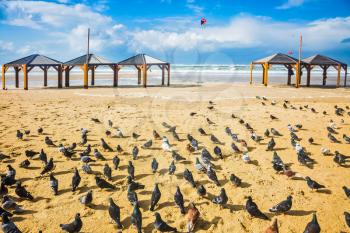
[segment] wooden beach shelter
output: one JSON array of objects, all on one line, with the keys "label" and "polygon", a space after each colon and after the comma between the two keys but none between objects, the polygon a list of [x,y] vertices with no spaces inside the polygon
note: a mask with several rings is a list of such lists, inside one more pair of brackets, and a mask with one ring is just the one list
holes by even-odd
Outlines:
[{"label": "wooden beach shelter", "polygon": [[[288,79],[287,84],[290,85],[291,83],[291,77],[293,73],[293,68],[295,71],[296,77],[296,87],[300,87],[299,86],[301,82],[300,73],[296,71],[299,70],[299,63],[297,59],[285,54],[279,53],[278,53],[267,57],[254,61],[250,64],[250,84],[252,84],[253,78],[253,73],[254,65],[261,65],[263,70],[262,85],[263,83],[266,87],[268,84],[268,73],[269,67],[270,69],[272,65],[280,65],[285,66],[288,71]],[[304,65],[303,61],[300,64],[300,70]]]},{"label": "wooden beach shelter", "polygon": [[307,65],[305,65],[307,72],[307,86],[310,86],[311,74],[312,69],[316,66],[320,66],[323,71],[323,85],[326,85],[327,76],[327,72],[328,68],[333,67],[337,70],[338,74],[337,75],[337,87],[341,86],[340,85],[341,74],[341,70],[342,68],[345,72],[344,79],[344,86],[346,86],[347,76],[347,64],[328,57],[326,56],[320,55],[316,55],[312,56],[305,59],[303,61]]},{"label": "wooden beach shelter", "polygon": [[88,74],[90,70],[91,72],[91,85],[94,86],[95,84],[95,71],[98,66],[106,66],[110,67],[113,71],[113,80],[114,86],[117,86],[118,80],[118,66],[117,64],[107,60],[107,59],[101,57],[94,54],[90,54],[88,55],[84,55],[73,59],[64,63],[63,65],[63,69],[65,73],[65,86],[68,87],[70,86],[69,78],[70,72],[74,67],[79,67],[83,70],[84,74],[84,88],[88,89]]},{"label": "wooden beach shelter", "polygon": [[141,77],[142,75],[143,82],[143,86],[147,88],[147,72],[151,66],[158,66],[162,71],[162,85],[164,85],[165,81],[165,69],[167,72],[167,86],[171,85],[170,84],[170,63],[162,61],[158,59],[152,57],[145,54],[139,54],[122,61],[117,63],[120,69],[124,66],[134,66],[138,71],[138,84],[141,84]]},{"label": "wooden beach shelter", "polygon": [[2,88],[5,89],[6,87],[6,80],[5,75],[7,71],[11,67],[13,67],[15,71],[15,85],[17,89],[19,86],[19,72],[22,71],[23,73],[24,89],[28,91],[28,74],[34,67],[38,67],[44,71],[44,86],[47,87],[47,72],[51,67],[55,69],[58,73],[58,88],[62,88],[62,63],[58,61],[48,57],[38,54],[35,54],[28,56],[2,65]]}]

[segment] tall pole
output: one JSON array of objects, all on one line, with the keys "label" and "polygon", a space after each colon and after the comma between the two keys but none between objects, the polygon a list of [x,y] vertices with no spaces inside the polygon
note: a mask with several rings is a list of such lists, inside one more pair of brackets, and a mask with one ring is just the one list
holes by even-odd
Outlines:
[{"label": "tall pole", "polygon": [[90,32],[90,28],[88,28],[88,32],[87,47],[87,53],[86,60],[86,64],[88,64],[89,60],[89,46]]},{"label": "tall pole", "polygon": [[298,62],[297,77],[296,83],[296,87],[299,87],[301,79],[301,61],[302,45],[302,34],[300,34],[299,52]]}]

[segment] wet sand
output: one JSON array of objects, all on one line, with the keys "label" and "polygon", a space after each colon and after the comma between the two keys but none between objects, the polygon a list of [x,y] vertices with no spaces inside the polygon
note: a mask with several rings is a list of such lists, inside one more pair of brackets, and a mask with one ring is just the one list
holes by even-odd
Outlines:
[{"label": "wet sand", "polygon": [[[334,114],[334,104],[343,107],[350,105],[350,89],[335,89],[248,86],[244,84],[210,84],[201,86],[193,85],[164,87],[132,88],[55,89],[17,90],[0,91],[0,151],[12,158],[0,163],[0,174],[5,173],[7,164],[11,164],[17,171],[17,177],[36,199],[32,202],[17,199],[12,187],[9,193],[27,212],[12,219],[23,232],[61,232],[58,224],[70,222],[78,211],[82,215],[83,232],[117,232],[116,227],[109,222],[108,207],[108,197],[112,197],[121,208],[123,232],[136,232],[130,222],[132,207],[127,198],[127,162],[132,159],[130,154],[134,144],[140,148],[139,158],[134,161],[136,181],[146,185],[145,189],[137,192],[140,201],[144,232],[155,232],[153,227],[154,215],[149,211],[151,192],[158,182],[162,196],[156,208],[164,220],[182,232],[186,232],[186,218],[175,205],[173,197],[178,185],[182,190],[186,207],[191,200],[202,213],[195,232],[262,232],[270,225],[270,221],[251,218],[244,208],[247,196],[252,196],[262,211],[272,219],[277,215],[269,213],[268,209],[283,200],[289,195],[293,195],[293,207],[289,213],[277,216],[280,232],[302,232],[315,211],[323,232],[350,232],[344,221],[343,211],[350,211],[350,202],[343,193],[342,185],[350,186],[350,165],[342,168],[333,162],[333,156],[323,156],[320,152],[321,147],[328,147],[332,152],[336,150],[350,156],[350,147],[342,138],[343,133],[350,134],[350,116],[339,117]],[[93,148],[98,148],[107,159],[107,163],[112,167],[112,157],[117,154],[121,160],[120,169],[112,171],[113,183],[118,187],[117,191],[100,190],[96,185],[93,175],[87,175],[81,171],[82,163],[75,156],[73,161],[65,159],[57,148],[45,146],[44,139],[46,134],[57,144],[62,143],[67,146],[74,142],[80,142],[80,128],[90,129],[88,139]],[[193,163],[199,153],[191,154],[186,150],[186,135],[190,133],[211,152],[215,146],[208,136],[201,136],[198,132],[199,127],[219,138],[225,144],[221,146],[225,158],[214,161],[218,177],[229,198],[228,204],[223,208],[213,204],[210,199],[219,194],[220,188],[207,179],[207,175],[196,172]],[[290,164],[291,169],[326,186],[326,190],[321,192],[311,191],[304,180],[293,180],[276,173],[271,166],[272,152],[266,152],[266,144],[270,139],[265,137],[261,144],[255,143],[243,125],[231,117],[232,113],[244,119],[262,136],[266,128],[273,127],[282,133],[282,137],[275,137],[277,152],[285,163]],[[19,163],[25,159],[24,151],[28,148],[39,152],[42,148],[55,163],[54,175],[59,181],[59,196],[54,196],[49,186],[49,177],[39,177],[43,164],[37,158],[33,159],[29,169],[19,168]],[[175,176],[168,175],[168,167],[172,160],[171,154],[161,149],[161,141],[155,140],[151,149],[141,149],[141,145],[148,139],[153,139],[152,132],[153,128],[168,138],[173,148],[187,159],[183,162],[177,162]],[[291,147],[288,127],[289,123],[293,125],[300,123],[304,127],[296,133],[302,139],[301,143],[317,162],[313,169],[300,165],[295,150]],[[230,147],[232,139],[225,134],[226,125],[248,143],[253,164],[244,164],[240,154],[234,154]],[[200,198],[192,187],[182,178],[185,167],[191,171],[197,184],[203,184],[209,193],[206,198]],[[336,137],[343,143],[337,144],[329,142],[326,128],[330,119],[334,120],[339,128]],[[129,155],[103,151],[99,141],[102,136],[114,148],[119,144]],[[108,129],[115,133],[115,129],[108,128],[108,120],[112,120],[115,127],[120,127],[127,138],[107,138],[104,132]],[[72,193],[70,185],[74,167],[78,167],[82,180],[78,192]],[[93,204],[92,208],[83,206],[77,199],[91,189],[93,192]],[[296,110],[282,108],[283,100],[289,100],[294,107],[309,105],[319,113],[312,113],[310,109]],[[163,122],[176,126],[181,140],[176,141],[161,124]],[[242,179],[244,187],[234,187],[228,178],[233,173]],[[21,140],[16,139],[16,129],[32,131],[30,135]],[[105,162],[99,161],[91,165],[94,171],[102,172]],[[158,173],[152,174],[151,162],[154,157],[159,163]],[[266,106],[256,99],[256,95],[267,97]],[[140,139],[136,141],[130,137],[133,131],[140,134]],[[213,111],[207,108],[209,99],[215,102]],[[35,132],[39,127],[43,127],[45,135],[39,135]],[[90,118],[97,118],[103,123],[95,124]],[[306,141],[313,136],[315,144],[311,145]],[[207,125],[207,116],[216,125]],[[271,120],[269,114],[277,116],[278,120]],[[86,148],[78,145],[77,152]],[[270,104],[273,99],[278,103],[274,106]],[[190,112],[197,112],[192,118]]]}]

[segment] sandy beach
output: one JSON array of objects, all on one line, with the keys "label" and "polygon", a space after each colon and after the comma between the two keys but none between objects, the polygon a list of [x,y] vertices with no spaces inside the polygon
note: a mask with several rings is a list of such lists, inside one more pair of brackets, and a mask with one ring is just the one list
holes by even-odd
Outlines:
[{"label": "sandy beach", "polygon": [[[137,232],[130,222],[130,216],[133,208],[127,199],[127,163],[132,160],[131,151],[135,145],[140,148],[139,158],[133,161],[135,168],[135,180],[145,185],[145,189],[137,191],[143,219],[143,232],[156,232],[153,227],[154,213],[149,210],[151,194],[156,182],[162,194],[156,209],[167,223],[178,228],[178,232],[186,232],[187,219],[174,204],[174,194],[178,185],[183,193],[186,208],[190,201],[195,203],[201,214],[195,232],[263,232],[272,222],[250,217],[245,209],[246,197],[251,195],[261,210],[271,219],[277,218],[280,232],[298,233],[303,231],[315,211],[323,233],[350,232],[345,222],[343,212],[350,211],[350,203],[341,186],[350,186],[350,161],[342,168],[333,161],[333,156],[323,156],[320,151],[322,147],[350,156],[350,146],[342,138],[343,133],[350,135],[350,117],[347,110],[343,117],[336,116],[334,105],[344,108],[350,104],[350,90],[342,88],[298,88],[272,86],[266,87],[257,85],[218,83],[198,85],[175,85],[168,87],[133,88],[47,89],[0,91],[0,152],[12,157],[0,162],[0,174],[6,173],[6,165],[11,164],[17,171],[16,177],[34,197],[34,201],[22,200],[15,195],[14,188],[9,188],[9,195],[27,211],[23,214],[15,215],[12,219],[23,232],[62,232],[58,224],[71,222],[77,212],[81,213],[83,224],[82,232],[118,232],[117,228],[110,222],[108,212],[108,197],[112,197],[116,204],[120,206],[123,232]],[[79,153],[87,147],[78,145],[73,160],[68,160],[59,152],[57,147],[48,147],[44,142],[44,137],[49,136],[57,146],[61,142],[65,147],[80,141],[80,128],[89,129],[88,142],[93,148],[98,148],[107,159],[90,164],[94,172],[102,173],[104,164],[108,163],[112,167],[112,159],[116,154],[121,160],[119,169],[112,172],[112,183],[117,187],[116,191],[102,190],[96,186],[94,175],[85,174],[81,169],[83,164],[78,160]],[[210,136],[201,136],[197,129],[201,127],[209,134],[214,134],[224,145],[220,145],[225,159],[215,158],[214,165],[222,186],[218,187],[208,179],[207,175],[196,171],[194,164],[195,158],[200,156],[200,151],[191,154],[185,149],[188,142],[186,135],[190,134],[198,140],[200,146],[208,149],[212,154],[215,144],[210,141]],[[303,179],[290,179],[274,171],[271,163],[273,152],[265,150],[270,138],[264,136],[264,131],[273,127],[283,135],[275,138],[277,153],[290,168],[304,177],[308,176],[327,187],[324,191],[311,191]],[[25,150],[40,151],[42,148],[56,165],[53,173],[59,182],[59,194],[55,197],[50,189],[48,176],[39,177],[44,164],[36,157],[31,159],[29,168],[20,168],[19,163],[26,159]],[[303,124],[302,129],[296,132],[301,144],[316,162],[312,170],[298,163],[296,152],[290,142],[288,125]],[[172,148],[185,157],[185,161],[176,162],[176,172],[172,176],[168,174],[168,168],[172,160],[171,153],[161,150],[161,140],[154,140],[152,134],[153,130],[168,138]],[[247,142],[252,163],[247,164],[242,161],[242,154],[233,153],[231,146],[232,139],[225,133],[225,127],[230,127],[234,133]],[[267,210],[284,199],[289,195],[293,195],[293,205],[291,210],[285,214],[275,215]],[[196,191],[183,177],[185,167],[191,171],[197,184],[203,184],[209,193],[203,198],[199,197]],[[251,125],[264,140],[260,143],[253,142],[246,128],[230,115],[235,115]],[[229,199],[228,204],[223,207],[213,204],[211,199],[220,192],[221,187],[225,189]],[[327,136],[327,127],[331,118],[338,127],[335,137],[342,143],[331,143]],[[82,180],[77,192],[71,192],[71,181],[74,167],[78,167]],[[93,190],[93,204],[90,208],[83,205],[77,200],[89,190]],[[119,145],[128,153],[104,152],[100,144],[100,137],[115,149]],[[162,124],[163,121],[176,128],[181,140],[177,142]],[[107,137],[104,132],[109,129],[114,135],[117,127],[121,128],[126,138]],[[234,187],[229,178],[232,173],[242,179],[242,187]],[[21,140],[16,139],[16,130],[31,130],[30,135]],[[159,163],[158,171],[153,175],[150,163],[154,157]],[[142,145],[151,138],[153,142],[151,149],[141,149]],[[284,99],[290,101],[288,109],[282,107]],[[130,136],[133,132],[141,135],[137,141]],[[38,135],[37,130],[41,126],[44,130],[44,135]],[[311,136],[315,142],[312,146],[307,141]],[[267,101],[259,100],[255,96],[265,96]],[[212,110],[208,109],[209,101],[214,101]],[[91,118],[98,118],[102,123],[94,123]],[[205,119],[210,118],[215,124],[209,125]],[[270,114],[277,116],[278,120],[270,120]],[[108,119],[114,123],[112,128],[108,126]],[[317,113],[310,112],[313,107]],[[190,112],[197,112],[193,117]]]}]

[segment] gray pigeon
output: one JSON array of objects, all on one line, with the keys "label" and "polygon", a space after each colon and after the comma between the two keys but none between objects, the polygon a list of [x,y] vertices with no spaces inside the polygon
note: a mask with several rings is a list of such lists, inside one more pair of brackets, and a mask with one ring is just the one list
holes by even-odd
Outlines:
[{"label": "gray pigeon", "polygon": [[158,163],[156,159],[154,157],[151,164],[152,171],[153,173],[157,173],[156,172],[158,168]]},{"label": "gray pigeon", "polygon": [[288,196],[287,199],[281,202],[269,209],[270,212],[283,213],[285,213],[291,209],[292,205],[292,196]]},{"label": "gray pigeon", "polygon": [[74,174],[72,178],[72,192],[74,192],[76,190],[80,183],[81,179],[81,177],[80,176],[77,168],[74,168]]},{"label": "gray pigeon", "polygon": [[174,160],[173,160],[170,165],[169,168],[169,174],[172,175],[175,173],[176,169],[175,163]]},{"label": "gray pigeon", "polygon": [[14,223],[15,222],[13,222],[8,218],[8,214],[4,212],[4,213],[1,214],[2,219],[2,223],[1,227],[3,232],[6,233],[21,233],[21,232]]},{"label": "gray pigeon", "polygon": [[185,213],[184,201],[183,196],[180,190],[179,186],[177,186],[175,195],[174,196],[174,200],[177,206],[179,207],[182,214],[186,214]]},{"label": "gray pigeon", "polygon": [[311,221],[311,222],[308,223],[304,231],[304,233],[320,233],[321,231],[321,229],[317,220],[317,217],[315,213],[313,213],[313,217]]},{"label": "gray pigeon", "polygon": [[137,146],[134,146],[133,150],[132,151],[133,160],[136,160],[139,152],[139,150]]},{"label": "gray pigeon", "polygon": [[112,160],[114,167],[115,170],[117,170],[119,166],[120,160],[118,156],[114,156]]},{"label": "gray pigeon", "polygon": [[80,232],[81,229],[83,224],[81,220],[80,215],[81,214],[77,213],[74,220],[70,223],[66,224],[60,224],[61,229],[69,233],[76,233]]},{"label": "gray pigeon", "polygon": [[164,232],[177,232],[177,229],[168,225],[167,223],[163,221],[159,213],[156,212],[155,214],[156,220],[155,218],[154,226],[157,231]]},{"label": "gray pigeon", "polygon": [[161,193],[159,189],[158,185],[156,182],[154,189],[152,193],[151,200],[151,205],[150,210],[153,211],[154,211],[154,209],[156,205],[159,201],[161,197]]},{"label": "gray pigeon", "polygon": [[228,202],[228,198],[226,194],[226,192],[224,188],[221,188],[221,190],[219,196],[215,196],[212,200],[213,203],[220,205],[224,205]]},{"label": "gray pigeon", "polygon": [[109,180],[112,180],[112,170],[107,163],[104,165],[103,173],[105,177]]},{"label": "gray pigeon", "polygon": [[106,160],[104,156],[98,151],[99,150],[95,148],[94,151],[94,155],[96,159],[104,161]]},{"label": "gray pigeon", "polygon": [[118,228],[118,229],[122,229],[122,226],[120,216],[120,210],[119,206],[115,204],[112,198],[110,196],[109,201],[109,207],[108,209],[109,215],[113,221],[114,222],[115,222]]},{"label": "gray pigeon", "polygon": [[58,195],[58,181],[51,172],[50,177],[50,186],[54,193],[54,195]]},{"label": "gray pigeon", "polygon": [[139,208],[139,206],[137,202],[134,206],[133,213],[132,211],[131,218],[131,222],[136,228],[138,233],[142,233],[142,214]]},{"label": "gray pigeon", "polygon": [[196,185],[191,172],[186,168],[183,175],[186,181],[188,181],[192,186],[194,189],[196,186]]},{"label": "gray pigeon", "polygon": [[87,206],[92,203],[93,198],[92,194],[92,190],[89,190],[86,195],[81,196],[79,199],[80,203],[81,203]]},{"label": "gray pigeon", "polygon": [[153,143],[151,139],[149,140],[141,146],[143,147],[141,148],[146,149],[151,147]]}]

